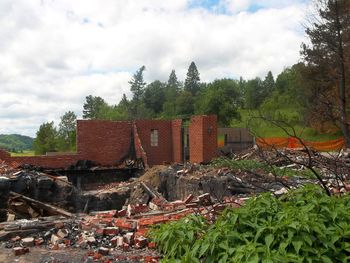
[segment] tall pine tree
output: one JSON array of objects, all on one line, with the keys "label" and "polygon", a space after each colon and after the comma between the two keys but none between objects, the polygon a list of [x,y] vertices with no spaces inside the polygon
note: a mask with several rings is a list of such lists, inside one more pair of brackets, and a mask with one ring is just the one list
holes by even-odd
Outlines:
[{"label": "tall pine tree", "polygon": [[102,108],[106,106],[107,104],[104,100],[104,99],[98,96],[94,96],[90,95],[86,97],[86,101],[83,106],[83,118],[86,119],[99,119],[99,114]]},{"label": "tall pine tree", "polygon": [[188,69],[187,75],[184,86],[185,91],[191,92],[190,93],[194,96],[200,89],[200,75],[197,68],[195,63],[192,61]]},{"label": "tall pine tree", "polygon": [[168,82],[167,83],[167,87],[175,89],[178,89],[179,85],[179,82],[177,78],[175,70],[172,70],[169,76]]},{"label": "tall pine tree", "polygon": [[309,24],[305,30],[310,40],[310,45],[303,44],[302,54],[308,67],[307,78],[313,80],[314,92],[313,100],[315,105],[332,105],[331,109],[323,107],[325,115],[331,112],[330,119],[335,120],[340,127],[346,142],[346,146],[350,149],[350,140],[349,119],[347,111],[349,108],[348,102],[350,79],[350,0],[315,0],[315,11]]},{"label": "tall pine tree", "polygon": [[135,102],[139,102],[140,101],[145,89],[146,83],[143,78],[143,73],[146,69],[145,65],[144,67],[143,65],[133,76],[129,83],[131,86],[131,88],[130,89],[133,94],[133,99]]}]

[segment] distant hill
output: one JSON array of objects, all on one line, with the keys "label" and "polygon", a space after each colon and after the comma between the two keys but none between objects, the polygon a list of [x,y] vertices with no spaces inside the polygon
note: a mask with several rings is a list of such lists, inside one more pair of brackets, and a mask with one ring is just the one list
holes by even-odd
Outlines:
[{"label": "distant hill", "polygon": [[0,148],[2,148],[13,152],[27,150],[32,150],[33,148],[33,143],[34,139],[28,136],[25,136],[17,134],[9,134],[11,135],[0,134]]}]

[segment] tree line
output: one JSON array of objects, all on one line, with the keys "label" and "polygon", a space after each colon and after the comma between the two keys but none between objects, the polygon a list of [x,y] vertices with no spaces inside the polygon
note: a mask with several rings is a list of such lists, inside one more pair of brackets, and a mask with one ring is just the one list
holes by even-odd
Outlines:
[{"label": "tree line", "polygon": [[[120,102],[113,105],[108,104],[102,97],[90,95],[86,97],[83,107],[83,119],[123,120],[144,119],[154,118],[159,119],[189,118],[193,114],[217,114],[219,125],[224,126],[230,126],[232,120],[240,119],[240,111],[244,109],[258,111],[271,118],[284,121],[292,124],[301,124],[325,131],[325,126],[340,129],[346,141],[346,145],[350,148],[350,136],[348,118],[349,107],[348,102],[350,94],[349,86],[350,76],[350,1],[344,0],[315,0],[314,13],[310,13],[310,21],[305,25],[306,33],[309,39],[309,44],[302,44],[301,52],[301,62],[284,69],[275,79],[270,70],[263,79],[258,77],[253,79],[217,79],[209,83],[201,82],[200,74],[195,62],[191,62],[184,81],[179,80],[174,69],[170,72],[167,82],[156,80],[149,83],[145,83],[144,76],[145,66],[140,67],[133,75],[129,82],[132,96],[129,100],[124,93]],[[72,150],[76,146],[71,138],[75,137],[75,113],[69,112],[61,117],[61,122],[57,130],[52,123],[45,123],[40,126],[34,145],[36,152],[40,154],[44,150]],[[41,147],[47,144],[51,147]]]},{"label": "tree line", "polygon": [[192,115],[197,114],[217,114],[221,125],[229,125],[231,119],[239,117],[238,109],[242,101],[239,85],[239,81],[230,79],[219,79],[209,83],[201,82],[199,72],[195,62],[191,62],[184,82],[179,81],[177,76],[175,70],[171,71],[167,82],[156,80],[147,84],[144,80],[143,74],[146,69],[145,65],[141,67],[133,75],[129,83],[132,96],[129,100],[124,93],[120,102],[114,105],[110,105],[102,98],[98,96],[87,95],[83,108],[83,119],[90,119],[121,120],[146,119],[154,118],[159,119],[188,118]]}]

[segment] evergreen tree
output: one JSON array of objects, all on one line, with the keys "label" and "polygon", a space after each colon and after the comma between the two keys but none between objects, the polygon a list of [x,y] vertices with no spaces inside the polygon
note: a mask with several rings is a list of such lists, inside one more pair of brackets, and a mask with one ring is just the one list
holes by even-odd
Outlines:
[{"label": "evergreen tree", "polygon": [[179,82],[177,78],[175,70],[172,70],[169,76],[168,82],[167,83],[167,87],[170,88],[175,89],[175,90],[179,88]]},{"label": "evergreen tree", "polygon": [[130,89],[133,94],[133,100],[137,102],[139,102],[144,92],[144,89],[146,85],[146,81],[145,83],[143,77],[143,72],[145,71],[146,67],[144,66],[142,66],[133,76],[129,83],[131,86],[131,88]]},{"label": "evergreen tree", "polygon": [[107,103],[102,98],[97,96],[97,97],[90,95],[86,97],[86,101],[83,106],[83,118],[86,119],[98,119],[99,117],[99,113],[103,107],[107,105]]},{"label": "evergreen tree", "polygon": [[191,62],[190,66],[189,66],[185,82],[184,87],[184,89],[192,94],[193,96],[197,94],[197,93],[200,89],[200,75],[197,68],[195,63],[193,62]]},{"label": "evergreen tree", "polygon": [[122,120],[123,119],[130,119],[131,117],[131,104],[129,100],[127,98],[125,94],[123,94],[122,98],[118,105],[117,104],[118,112],[119,110],[121,116],[123,116]]},{"label": "evergreen tree", "polygon": [[180,83],[176,75],[175,70],[172,70],[169,76],[169,78],[167,84],[165,88],[165,92],[164,97],[165,95],[165,100],[163,104],[163,109],[162,116],[166,118],[174,118],[176,115],[176,105],[175,101],[180,92]]},{"label": "evergreen tree", "polygon": [[[310,40],[310,45],[303,44],[302,54],[308,67],[306,77],[314,81],[314,95],[312,99],[315,101],[315,105],[319,104],[318,109],[325,109],[322,113],[326,115],[330,113],[330,119],[335,120],[340,127],[344,136],[347,148],[350,148],[350,137],[348,109],[349,110],[348,99],[350,80],[350,0],[315,0],[315,12],[312,20],[305,30]],[[332,108],[321,106],[323,105],[332,105]]]},{"label": "evergreen tree", "polygon": [[128,108],[130,104],[127,98],[125,93],[124,93],[121,100],[118,105],[119,107],[123,108],[128,109]]},{"label": "evergreen tree", "polygon": [[264,99],[265,99],[271,95],[274,89],[275,83],[275,81],[273,75],[271,71],[269,71],[265,78],[263,82],[263,89],[264,87],[263,95]]}]

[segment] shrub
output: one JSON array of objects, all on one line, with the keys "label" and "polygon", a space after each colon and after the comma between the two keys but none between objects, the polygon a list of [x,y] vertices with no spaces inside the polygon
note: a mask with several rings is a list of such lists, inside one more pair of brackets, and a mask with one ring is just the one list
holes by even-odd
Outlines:
[{"label": "shrub", "polygon": [[348,195],[340,197],[328,197],[320,187],[310,185],[301,189],[295,190],[279,198],[274,197],[270,194],[264,194],[258,197],[251,198],[245,205],[238,209],[227,209],[213,225],[208,226],[202,217],[192,216],[183,220],[165,225],[153,230],[151,234],[157,243],[160,250],[164,255],[164,262],[350,262],[350,199]]}]

